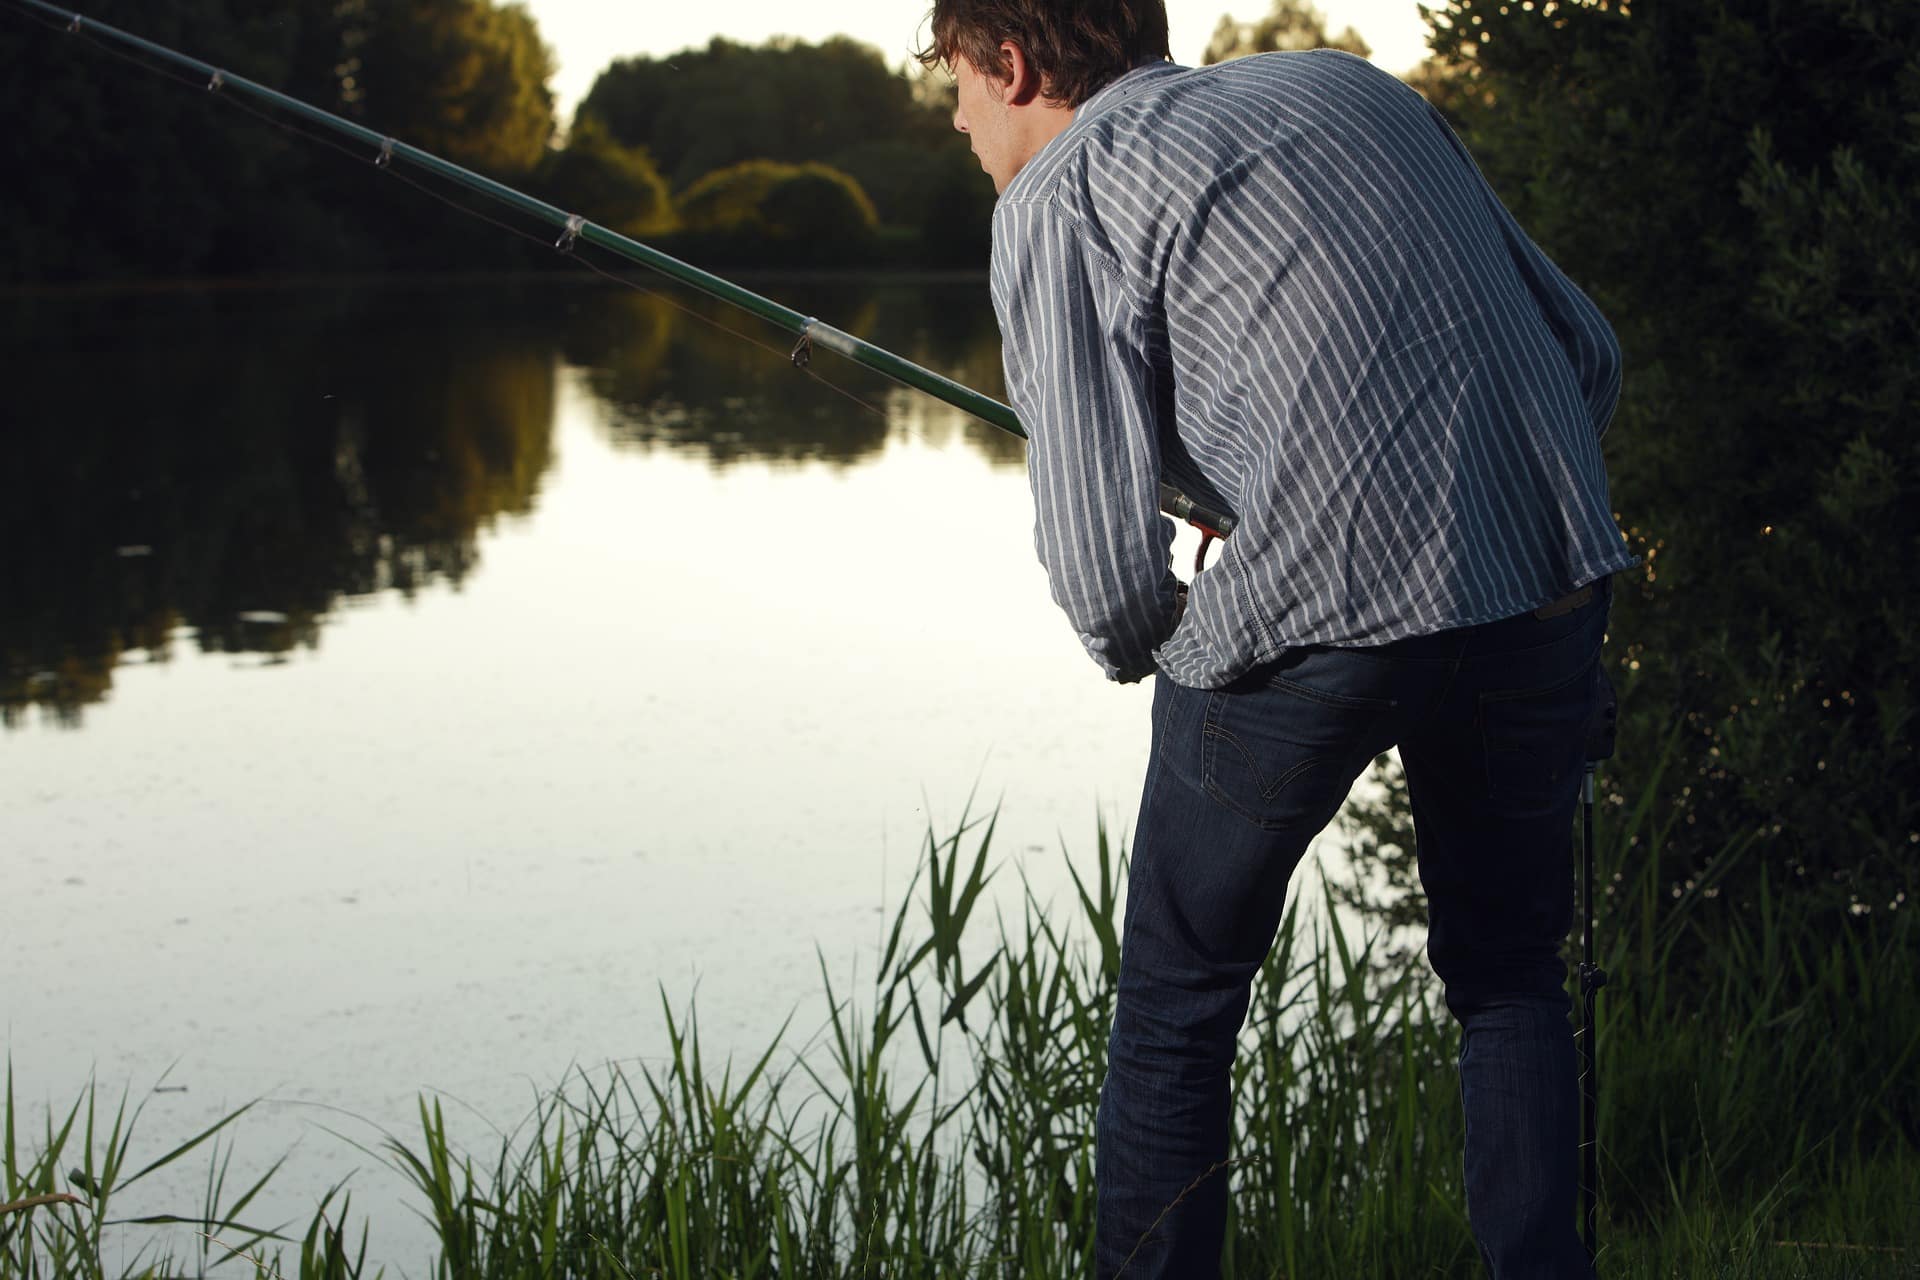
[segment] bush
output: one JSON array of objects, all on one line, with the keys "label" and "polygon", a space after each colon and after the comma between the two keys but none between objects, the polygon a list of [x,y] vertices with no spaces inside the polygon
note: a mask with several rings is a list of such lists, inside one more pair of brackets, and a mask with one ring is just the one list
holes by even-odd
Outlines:
[{"label": "bush", "polygon": [[874,254],[878,221],[874,207],[857,181],[842,172],[821,164],[796,165],[756,159],[717,170],[698,180],[679,197],[677,212],[686,233],[684,240],[697,255],[711,260],[750,265],[840,265],[869,262]]},{"label": "bush", "polygon": [[577,118],[564,150],[550,153],[539,171],[539,184],[549,200],[602,226],[638,238],[670,231],[676,221],[670,191],[644,148],[626,146],[617,141],[595,117],[588,115]]}]

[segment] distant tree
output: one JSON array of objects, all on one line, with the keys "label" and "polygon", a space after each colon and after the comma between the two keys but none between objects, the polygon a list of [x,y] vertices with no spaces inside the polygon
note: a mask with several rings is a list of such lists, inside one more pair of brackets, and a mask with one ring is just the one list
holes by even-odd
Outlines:
[{"label": "distant tree", "polygon": [[583,117],[570,132],[564,149],[549,153],[540,170],[538,185],[551,201],[594,222],[632,236],[643,237],[671,230],[676,220],[669,188],[643,148],[622,146],[595,117]]},{"label": "distant tree", "polygon": [[1334,48],[1367,58],[1372,51],[1355,29],[1349,26],[1336,36],[1328,33],[1325,16],[1308,0],[1273,0],[1272,8],[1265,17],[1250,23],[1239,22],[1226,14],[1220,18],[1203,57],[1203,64],[1209,65],[1252,54],[1277,51],[1301,51],[1319,48]]},{"label": "distant tree", "polygon": [[951,135],[950,117],[915,99],[912,82],[888,68],[876,49],[838,36],[816,45],[782,38],[757,47],[715,38],[705,49],[684,51],[664,58],[640,57],[618,60],[601,73],[579,107],[580,117],[596,117],[622,144],[647,147],[676,190],[684,190],[708,172],[750,159],[837,164],[837,157],[850,150],[882,142],[902,142],[927,150],[946,143]]},{"label": "distant tree", "polygon": [[362,26],[349,39],[356,56],[356,107],[370,126],[499,178],[530,173],[541,160],[554,129],[552,94],[547,86],[554,64],[530,14],[518,3],[497,5],[488,0],[357,0],[351,11]]},{"label": "distant tree", "polygon": [[997,198],[969,145],[950,125],[958,102],[953,78],[941,71],[923,69],[911,80],[914,100],[935,122],[940,142],[934,153],[935,162],[913,188],[910,209],[903,221],[919,229],[921,261],[928,265],[955,268],[978,267],[989,259],[991,238],[991,221]]},{"label": "distant tree", "polygon": [[991,221],[996,199],[992,186],[969,149],[944,150],[921,190],[921,210],[917,223],[922,245],[921,258],[926,265],[953,268],[980,268],[989,260],[991,237]]},{"label": "distant tree", "polygon": [[677,202],[678,217],[689,235],[711,255],[733,261],[761,260],[779,264],[817,264],[861,261],[870,255],[878,222],[872,205],[858,183],[845,174],[821,164],[794,165],[756,159],[713,172],[690,187]]},{"label": "distant tree", "polygon": [[[10,130],[9,171],[30,178],[0,183],[0,279],[133,275],[162,276],[422,265],[501,260],[497,231],[480,236],[436,206],[368,174],[340,183],[339,157],[168,78],[113,60],[91,42],[25,19],[15,7],[0,14],[0,111]],[[505,179],[523,177],[545,156],[554,121],[545,82],[551,62],[525,9],[476,0],[183,0],[159,6],[133,0],[96,0],[87,13]]]},{"label": "distant tree", "polygon": [[951,87],[943,78],[889,70],[877,50],[842,37],[813,44],[784,38],[749,47],[722,39],[663,58],[639,57],[619,60],[603,71],[582,103],[576,120],[595,120],[624,145],[646,147],[676,190],[684,193],[707,175],[751,160],[827,165],[855,178],[887,232],[896,260],[903,252],[918,262],[978,266],[988,258],[987,230],[994,197],[962,137],[953,130]]},{"label": "distant tree", "polygon": [[[10,6],[0,18],[0,116],[8,122],[8,180],[0,183],[0,278],[181,274],[242,268],[273,252],[272,237],[292,223],[328,236],[328,219],[302,177],[307,163],[287,137],[224,109],[209,96],[112,58],[90,40],[50,28]],[[158,7],[127,0],[100,0],[87,14],[270,84],[299,84],[328,106],[332,41],[314,4],[296,0],[265,0],[239,15],[226,0],[186,0]]]}]

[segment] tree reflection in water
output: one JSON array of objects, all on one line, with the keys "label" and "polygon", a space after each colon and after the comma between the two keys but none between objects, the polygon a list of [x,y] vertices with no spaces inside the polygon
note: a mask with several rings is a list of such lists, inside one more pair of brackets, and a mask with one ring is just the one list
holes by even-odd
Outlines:
[{"label": "tree reflection in water", "polygon": [[[934,444],[959,434],[995,461],[1019,461],[1024,455],[1021,441],[956,411],[920,417],[912,410],[937,403],[832,354],[817,353],[814,379],[795,372],[788,358],[791,340],[773,327],[709,299],[678,292],[593,291],[570,302],[563,349],[567,361],[586,368],[588,385],[611,409],[611,430],[619,444],[701,450],[720,466],[738,460],[815,460],[850,466],[877,454],[903,419],[936,423]],[[875,283],[742,277],[745,285],[996,397],[1004,395],[998,341],[982,284],[940,281]]]},{"label": "tree reflection in water", "polygon": [[[15,728],[35,705],[68,726],[110,691],[114,668],[130,656],[165,661],[182,633],[203,651],[277,655],[317,646],[321,621],[342,597],[460,582],[478,565],[479,534],[502,517],[530,512],[552,459],[556,360],[580,366],[618,445],[701,453],[720,468],[741,460],[862,463],[901,433],[941,448],[963,441],[998,464],[1018,465],[1022,442],[831,355],[819,355],[816,381],[789,366],[786,338],[761,322],[701,299],[547,279],[473,284],[16,296],[0,302],[0,335],[15,354],[5,455],[13,481],[0,515],[0,716]],[[1003,395],[996,334],[981,282],[844,283],[794,279],[752,285],[993,395]]]},{"label": "tree reflection in water", "polygon": [[476,308],[447,293],[340,291],[288,294],[250,291],[17,299],[7,315],[7,348],[22,353],[12,380],[8,460],[17,481],[0,517],[0,712],[12,727],[34,703],[77,725],[81,706],[104,698],[121,655],[138,650],[164,661],[175,632],[190,627],[201,650],[275,654],[317,643],[318,621],[341,596],[392,588],[408,593],[437,578],[459,582],[476,564],[476,534],[501,515],[528,511],[551,456],[553,365],[538,333],[513,306]]}]

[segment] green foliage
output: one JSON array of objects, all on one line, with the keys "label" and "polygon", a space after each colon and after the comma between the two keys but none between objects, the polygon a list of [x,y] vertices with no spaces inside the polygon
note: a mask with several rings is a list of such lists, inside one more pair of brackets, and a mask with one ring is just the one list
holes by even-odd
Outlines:
[{"label": "green foliage", "polygon": [[[0,15],[0,114],[9,122],[9,181],[0,184],[0,279],[193,270],[249,256],[259,239],[232,214],[227,203],[265,197],[286,152],[284,141],[266,130],[237,127],[200,93],[108,58],[84,38],[57,33],[10,5]],[[157,7],[120,0],[106,0],[88,12],[255,77],[326,90],[327,50],[304,6],[288,1],[254,7],[255,20],[242,22],[223,0],[197,0]],[[277,200],[277,208],[304,222],[324,222],[303,197]]]},{"label": "green foliage", "polygon": [[1472,107],[1486,105],[1480,90],[1457,64],[1428,57],[1401,77],[1403,81],[1418,92],[1445,117],[1457,131],[1464,128],[1464,116]]},{"label": "green foliage", "polygon": [[957,136],[936,109],[915,101],[912,82],[888,69],[876,49],[839,36],[818,45],[780,38],[755,47],[715,38],[704,50],[687,50],[662,58],[642,56],[617,60],[601,73],[580,105],[579,115],[598,118],[624,144],[647,147],[676,190],[685,190],[705,174],[751,159],[836,164],[840,152],[875,142],[907,142],[924,149]]},{"label": "green foliage", "polygon": [[[1920,377],[1920,147],[1920,2],[1736,0],[1706,7],[1656,0],[1514,6],[1499,0],[1455,0],[1435,13],[1435,43],[1454,118],[1484,169],[1527,228],[1604,308],[1627,350],[1626,388],[1606,446],[1616,510],[1645,566],[1620,577],[1607,661],[1622,692],[1622,750],[1602,775],[1615,803],[1653,790],[1666,838],[1632,856],[1654,859],[1665,890],[1681,894],[1741,840],[1756,846],[1723,880],[1697,945],[1709,947],[1756,906],[1763,876],[1777,892],[1810,896],[1809,926],[1837,931],[1851,914],[1912,909],[1920,843],[1920,775],[1914,752],[1920,604],[1909,578],[1920,551]],[[1388,858],[1411,850],[1381,828]]]},{"label": "green foliage", "polygon": [[[840,37],[816,46],[784,39],[753,48],[723,41],[670,58],[617,61],[597,81],[560,152],[552,151],[551,56],[524,6],[495,0],[262,0],[188,0],[156,9],[126,0],[102,0],[88,15],[206,60],[510,184],[531,184],[599,223],[647,237],[670,232],[674,223],[662,171],[682,193],[703,176],[755,160],[831,167],[851,176],[864,193],[850,203],[888,228],[880,239],[848,222],[834,247],[803,236],[753,245],[747,223],[687,243],[726,262],[813,266],[904,262],[982,267],[994,194],[951,124],[951,93],[932,82],[889,70],[874,50]],[[541,261],[494,228],[469,221],[302,138],[308,127],[278,129],[222,99],[112,58],[91,38],[70,36],[9,7],[0,13],[0,110],[9,118],[21,182],[0,187],[0,280],[526,266]],[[824,181],[783,190],[774,224],[811,228],[850,210]]]},{"label": "green foliage", "polygon": [[538,185],[549,201],[594,222],[637,239],[672,230],[676,216],[668,187],[644,149],[626,146],[614,139],[594,117],[582,117],[570,132],[565,149],[549,153],[539,172]]},{"label": "green foliage", "polygon": [[[506,260],[497,231],[477,237],[463,220],[362,170],[343,170],[340,157],[176,79],[117,60],[89,37],[67,35],[6,6],[0,14],[0,112],[9,122],[10,170],[25,179],[0,184],[0,280],[140,275],[163,277],[337,268],[427,267]],[[93,16],[504,178],[522,177],[542,158],[554,122],[545,83],[550,60],[526,11],[481,0],[439,0],[427,5],[322,0],[189,0],[158,6],[126,0],[102,0],[86,9]]]},{"label": "green foliage", "polygon": [[880,220],[885,226],[909,229],[916,235],[910,256],[916,264],[980,270],[988,260],[994,202],[992,189],[971,152],[964,144],[928,148],[910,142],[863,142],[837,154],[833,163],[857,181],[869,195]]},{"label": "green foliage", "polygon": [[[196,1214],[148,1214],[137,1221],[142,1225],[189,1225],[201,1231],[200,1273],[227,1256],[209,1237],[226,1235],[233,1250],[248,1250],[275,1233],[246,1225],[241,1218],[279,1168],[278,1162],[248,1187],[230,1192],[226,1184],[232,1151],[228,1129],[254,1105],[246,1104],[157,1156],[134,1156],[145,1101],[129,1110],[125,1092],[115,1105],[90,1082],[63,1116],[49,1109],[42,1133],[22,1135],[9,1060],[4,1103],[4,1141],[0,1161],[0,1274],[15,1280],[106,1280],[102,1244],[106,1231],[120,1223],[109,1215],[130,1189],[205,1148],[211,1161],[203,1202]],[[169,1259],[150,1256],[144,1246],[123,1260],[123,1276],[170,1275]],[[32,1145],[22,1152],[22,1136]]]},{"label": "green foliage", "polygon": [[546,83],[553,73],[552,55],[541,40],[531,15],[519,3],[495,4],[493,0],[356,0],[344,9],[356,17],[342,36],[353,57],[348,73],[356,82],[356,113],[374,128],[504,181],[528,174],[540,163],[553,129],[552,97]]},{"label": "green foliage", "polygon": [[871,202],[854,179],[825,165],[752,160],[709,173],[686,190],[677,201],[677,213],[689,243],[703,260],[813,265],[862,261],[871,254],[878,220]]},{"label": "green foliage", "polygon": [[1203,56],[1203,66],[1253,54],[1278,51],[1301,51],[1322,48],[1338,49],[1365,58],[1372,51],[1354,28],[1349,26],[1336,36],[1328,33],[1325,16],[1308,0],[1274,0],[1267,16],[1251,23],[1238,22],[1226,15],[1221,16]]},{"label": "green foliage", "polygon": [[578,118],[599,120],[623,144],[646,147],[676,190],[684,194],[708,175],[754,160],[829,166],[853,177],[866,193],[881,224],[913,233],[909,252],[914,262],[980,268],[987,260],[993,193],[962,137],[951,128],[953,105],[950,87],[890,71],[876,50],[838,37],[817,45],[780,38],[752,48],[718,38],[706,47],[658,59],[645,56],[618,60],[601,73],[581,105]]}]

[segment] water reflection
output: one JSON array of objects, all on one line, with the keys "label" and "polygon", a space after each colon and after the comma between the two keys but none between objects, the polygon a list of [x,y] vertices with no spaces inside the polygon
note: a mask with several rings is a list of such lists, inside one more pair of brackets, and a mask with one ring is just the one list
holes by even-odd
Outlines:
[{"label": "water reflection", "polygon": [[[460,582],[479,565],[480,534],[502,517],[531,512],[551,460],[557,358],[581,367],[617,445],[698,453],[720,468],[743,459],[859,465],[902,431],[941,445],[961,440],[997,464],[1018,465],[1022,443],[831,355],[816,368],[833,386],[795,372],[777,331],[709,301],[559,279],[462,285],[18,296],[0,299],[0,348],[8,352],[11,410],[4,445],[13,483],[0,515],[0,720],[17,728],[35,706],[69,727],[110,692],[115,667],[131,658],[165,662],[181,636],[204,651],[281,655],[318,645],[322,620],[342,597]],[[755,281],[754,287],[997,396],[1003,394],[996,334],[981,282],[846,283]]]},{"label": "water reflection", "polygon": [[11,307],[6,347],[17,354],[7,452],[18,483],[0,518],[0,713],[11,727],[36,703],[67,725],[110,690],[112,669],[131,651],[166,660],[174,634],[186,626],[201,650],[274,654],[318,643],[319,621],[341,596],[391,588],[409,593],[434,580],[460,581],[477,563],[477,533],[503,514],[529,511],[550,457],[555,370],[537,328],[516,323],[514,312],[477,312],[436,296],[337,291],[289,299],[268,293],[96,297]]},{"label": "water reflection", "polygon": [[[719,466],[743,459],[820,461],[851,466],[878,453],[893,430],[918,418],[919,397],[875,373],[823,353],[811,378],[791,367],[788,339],[776,330],[715,301],[678,293],[597,291],[570,302],[563,349],[565,359],[588,370],[588,385],[610,407],[609,428],[620,444],[702,450]],[[781,301],[995,396],[1004,395],[996,330],[979,284],[921,283],[856,284],[775,280],[750,283]],[[958,427],[965,414],[928,414],[928,422],[944,422],[995,460],[1017,462],[1024,454],[1020,441],[983,424]]]},{"label": "water reflection", "polygon": [[888,423],[883,409],[874,409],[885,388],[862,369],[835,369],[833,385],[800,375],[789,363],[784,348],[772,345],[778,334],[716,304],[659,295],[597,295],[569,315],[563,352],[568,362],[587,368],[588,386],[611,408],[607,426],[619,443],[649,447],[698,448],[720,466],[743,459],[820,459],[846,466],[878,452],[887,437]]}]

